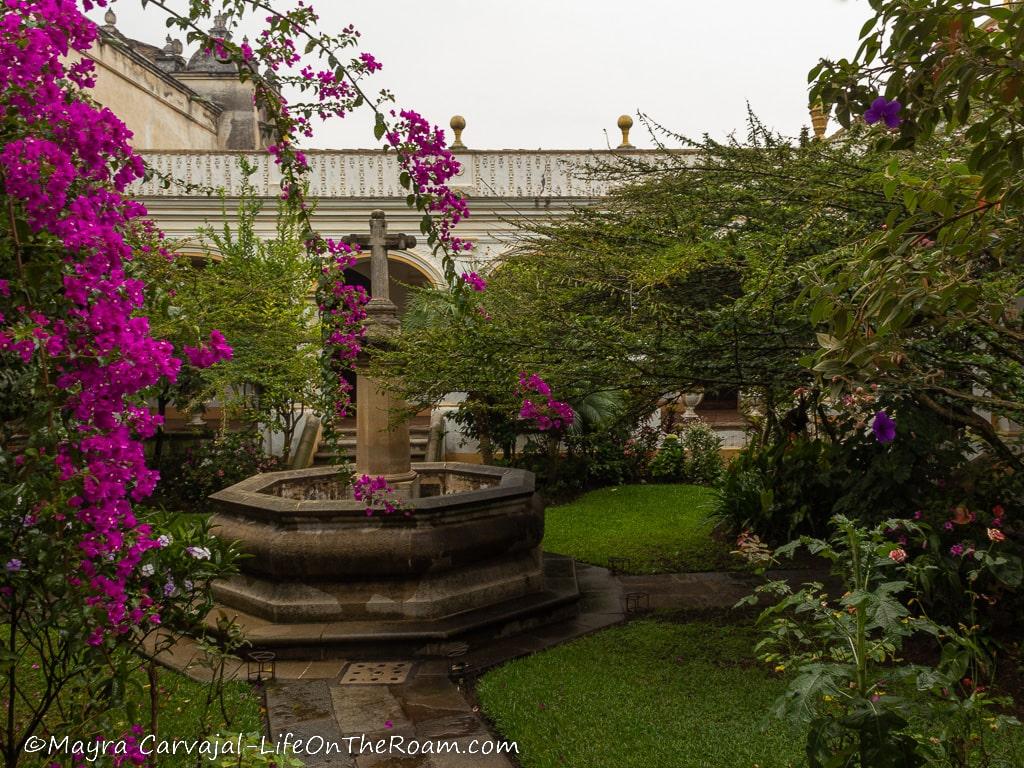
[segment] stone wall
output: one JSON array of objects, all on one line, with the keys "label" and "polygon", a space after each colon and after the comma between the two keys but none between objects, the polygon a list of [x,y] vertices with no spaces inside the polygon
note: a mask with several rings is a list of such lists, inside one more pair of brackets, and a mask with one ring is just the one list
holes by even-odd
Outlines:
[{"label": "stone wall", "polygon": [[[121,118],[134,135],[133,144],[136,149],[190,150],[194,151],[215,150],[223,146],[218,133],[221,109],[155,68],[147,59],[107,36],[102,36],[87,54],[96,64],[96,86],[90,95]],[[76,52],[69,60],[81,58]]]}]

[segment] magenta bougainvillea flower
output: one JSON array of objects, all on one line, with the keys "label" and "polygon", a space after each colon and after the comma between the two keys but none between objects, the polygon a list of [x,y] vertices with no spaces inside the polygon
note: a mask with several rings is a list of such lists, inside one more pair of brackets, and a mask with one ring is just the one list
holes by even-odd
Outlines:
[{"label": "magenta bougainvillea flower", "polygon": [[407,517],[412,513],[397,497],[395,488],[390,485],[384,476],[371,476],[364,474],[352,482],[353,498],[357,501],[365,502],[367,516],[371,516],[377,511],[382,511],[386,516],[398,511],[403,511]]},{"label": "magenta bougainvillea flower", "polygon": [[373,72],[378,71],[384,67],[382,66],[371,53],[364,52],[359,55],[359,58],[366,68],[368,72]]},{"label": "magenta bougainvillea flower", "polygon": [[469,285],[474,291],[481,292],[485,290],[487,286],[486,281],[475,272],[463,272],[461,277],[465,283]]},{"label": "magenta bougainvillea flower", "polygon": [[864,114],[864,119],[867,124],[872,125],[880,121],[884,122],[887,127],[891,129],[897,128],[903,123],[899,113],[903,107],[898,100],[888,100],[884,97],[880,96],[874,100],[869,108]]},{"label": "magenta bougainvillea flower", "polygon": [[230,360],[233,353],[232,348],[228,345],[224,336],[220,331],[214,330],[210,333],[208,342],[199,347],[184,346],[183,351],[192,366],[199,368],[208,368],[221,360]]},{"label": "magenta bougainvillea flower", "polygon": [[896,421],[883,411],[878,411],[875,415],[871,427],[877,441],[882,444],[886,444],[890,443],[895,439],[896,433]]},{"label": "magenta bougainvillea flower", "polygon": [[[542,378],[535,374],[520,373],[518,379],[518,390],[524,397],[519,414],[520,419],[532,422],[539,431],[557,431],[565,428],[572,424],[574,417],[573,409],[566,403],[558,401],[551,397],[551,388]],[[541,398],[531,397],[532,394],[540,395]]]}]

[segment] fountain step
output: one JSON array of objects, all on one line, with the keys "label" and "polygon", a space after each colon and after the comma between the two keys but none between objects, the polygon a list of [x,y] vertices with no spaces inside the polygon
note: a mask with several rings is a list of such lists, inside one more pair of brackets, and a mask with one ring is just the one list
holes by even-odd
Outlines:
[{"label": "fountain step", "polygon": [[513,635],[556,621],[561,621],[576,615],[580,592],[572,559],[557,555],[544,554],[545,587],[539,592],[495,605],[434,620],[369,620],[301,623],[277,623],[218,605],[207,619],[212,629],[220,612],[234,618],[251,644],[250,650],[267,650],[275,652],[278,659],[373,658],[449,656],[453,641],[475,643]]}]

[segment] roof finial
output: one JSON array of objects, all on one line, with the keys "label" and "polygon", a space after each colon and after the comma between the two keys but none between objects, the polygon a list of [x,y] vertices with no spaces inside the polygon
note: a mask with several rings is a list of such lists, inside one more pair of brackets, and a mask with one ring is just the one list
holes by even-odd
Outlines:
[{"label": "roof finial", "polygon": [[454,115],[450,121],[450,126],[454,134],[454,139],[450,149],[467,149],[466,145],[462,141],[462,133],[466,126],[466,121],[464,117],[460,115]]},{"label": "roof finial", "polygon": [[110,27],[115,27],[117,20],[116,15],[112,8],[108,8],[104,15],[105,26]]},{"label": "roof finial", "polygon": [[616,149],[634,149],[633,145],[629,141],[629,132],[633,125],[633,119],[628,115],[624,114],[619,117],[616,124],[622,133],[622,142]]},{"label": "roof finial", "polygon": [[824,139],[828,122],[828,116],[821,101],[817,100],[810,108],[811,119],[814,135],[816,140]]}]

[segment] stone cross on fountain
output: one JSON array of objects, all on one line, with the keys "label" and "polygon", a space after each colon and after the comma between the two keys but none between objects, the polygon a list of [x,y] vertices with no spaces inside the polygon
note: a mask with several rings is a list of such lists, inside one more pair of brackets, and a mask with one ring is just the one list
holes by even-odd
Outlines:
[{"label": "stone cross on fountain", "polygon": [[[371,298],[366,308],[372,320],[379,321],[386,325],[397,325],[397,308],[390,299],[389,286],[388,250],[413,248],[417,242],[415,237],[403,234],[388,234],[385,211],[378,209],[370,213],[370,235],[351,234],[344,239],[348,244],[360,246],[363,252],[369,251],[371,262]],[[389,318],[393,318],[393,322],[388,322]]]},{"label": "stone cross on fountain", "polygon": [[389,298],[388,249],[415,248],[416,238],[403,234],[388,234],[384,210],[371,211],[369,235],[351,234],[345,241],[370,251],[371,265],[371,298],[366,306],[368,343],[356,364],[356,473],[374,476],[382,475],[403,495],[416,496],[417,474],[411,469],[409,431],[407,419],[395,424],[394,415],[406,406],[380,382],[369,375],[368,365],[374,346],[384,344],[388,335],[396,330],[399,324],[396,305]]}]

